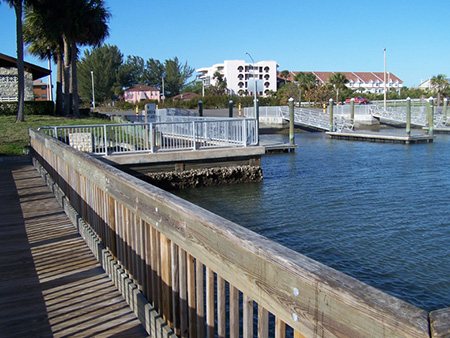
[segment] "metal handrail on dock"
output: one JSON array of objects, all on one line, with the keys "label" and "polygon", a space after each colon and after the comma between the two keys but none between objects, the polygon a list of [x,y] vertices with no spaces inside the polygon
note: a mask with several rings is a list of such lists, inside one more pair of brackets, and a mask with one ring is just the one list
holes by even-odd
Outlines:
[{"label": "metal handrail on dock", "polygon": [[[30,130],[32,152],[70,203],[78,215],[73,217],[78,223],[81,218],[91,229],[92,235],[102,248],[98,255],[107,269],[117,269],[127,276],[125,282],[119,284],[149,332],[157,332],[157,337],[171,337],[174,333],[181,337],[225,336],[238,337],[241,329],[245,337],[253,337],[253,329],[257,328],[259,337],[268,337],[270,318],[274,319],[275,337],[285,337],[288,326],[292,328],[296,337],[436,337],[450,327],[445,320],[449,310],[428,312],[389,295],[267,239],[230,221],[131,176],[42,133]],[[166,323],[155,328],[155,323],[161,321]],[[254,312],[256,308],[258,314],[255,319]]]},{"label": "metal handrail on dock", "polygon": [[81,151],[96,155],[104,155],[145,152],[160,152],[225,147],[245,147],[257,144],[256,120],[247,118],[236,119],[202,118],[188,117],[190,118],[173,117],[171,121],[147,123],[135,123],[75,126],[62,126],[42,127],[38,130]]}]

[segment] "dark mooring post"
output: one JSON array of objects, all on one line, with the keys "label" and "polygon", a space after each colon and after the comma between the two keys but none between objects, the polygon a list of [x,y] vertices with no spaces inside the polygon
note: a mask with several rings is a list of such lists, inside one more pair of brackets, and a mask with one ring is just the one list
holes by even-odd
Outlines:
[{"label": "dark mooring post", "polygon": [[295,143],[294,121],[294,100],[292,97],[288,100],[289,102],[289,143],[292,145],[296,144]]},{"label": "dark mooring post", "polygon": [[203,102],[201,100],[198,102],[199,116],[202,117],[203,115]]},{"label": "dark mooring post", "polygon": [[406,101],[406,133],[408,137],[410,136],[411,132],[411,99],[409,96]]},{"label": "dark mooring post", "polygon": [[333,108],[333,100],[331,97],[329,100],[329,128],[330,132],[333,132],[334,130],[334,125]]},{"label": "dark mooring post", "polygon": [[229,117],[232,118],[233,116],[233,102],[231,99],[229,102]]}]

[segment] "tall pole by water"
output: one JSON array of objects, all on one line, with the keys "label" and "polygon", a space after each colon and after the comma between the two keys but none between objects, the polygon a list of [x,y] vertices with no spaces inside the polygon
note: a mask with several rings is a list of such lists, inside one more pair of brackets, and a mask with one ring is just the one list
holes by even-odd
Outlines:
[{"label": "tall pole by water", "polygon": [[387,98],[386,79],[386,49],[385,47],[383,48],[384,52],[384,109],[385,113],[387,109],[386,97]]},{"label": "tall pole by water", "polygon": [[406,123],[406,133],[408,137],[410,136],[411,132],[411,99],[409,96],[406,101],[406,118],[407,116]]},{"label": "tall pole by water", "polygon": [[93,109],[95,109],[95,102],[94,87],[94,81],[93,72],[91,69],[91,73],[92,89],[92,99]]},{"label": "tall pole by water", "polygon": [[334,125],[333,108],[333,100],[331,97],[329,100],[329,126],[330,132],[333,132],[334,130]]},{"label": "tall pole by water", "polygon": [[289,101],[289,143],[292,145],[296,144],[295,143],[294,123],[294,98],[291,97],[288,101]]},{"label": "tall pole by water", "polygon": [[431,97],[429,101],[430,106],[429,123],[429,135],[432,136],[433,136],[434,118],[434,99]]},{"label": "tall pole by water", "polygon": [[354,123],[355,115],[354,117],[355,112],[354,103],[355,103],[355,99],[353,98],[351,98],[350,103],[351,120],[352,125]]},{"label": "tall pole by water", "polygon": [[448,102],[448,98],[444,98],[443,103],[443,112],[445,125],[447,124],[448,110],[447,111]]}]

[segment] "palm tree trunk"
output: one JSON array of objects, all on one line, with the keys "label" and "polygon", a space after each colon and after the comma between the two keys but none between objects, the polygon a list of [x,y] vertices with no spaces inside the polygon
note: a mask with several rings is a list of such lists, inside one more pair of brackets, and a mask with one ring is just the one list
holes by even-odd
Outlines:
[{"label": "palm tree trunk", "polygon": [[339,101],[339,88],[337,88],[337,90],[336,103],[340,102]]},{"label": "palm tree trunk", "polygon": [[64,114],[65,116],[69,116],[71,111],[70,102],[70,48],[68,40],[65,34],[63,35],[64,47]]},{"label": "palm tree trunk", "polygon": [[71,71],[72,69],[71,78],[72,96],[73,114],[75,118],[79,118],[80,117],[79,108],[79,99],[78,95],[77,78],[77,63],[76,65],[77,57],[77,48],[75,43],[72,43],[71,50]]},{"label": "palm tree trunk", "polygon": [[60,51],[57,54],[57,74],[56,95],[56,115],[62,115],[63,113],[63,61],[63,57]]},{"label": "palm tree trunk", "polygon": [[17,46],[17,61],[18,83],[18,107],[16,119],[16,122],[24,122],[24,97],[25,91],[24,80],[24,71],[23,48],[23,44],[22,21],[22,0],[14,1],[14,7],[16,15],[16,24]]}]

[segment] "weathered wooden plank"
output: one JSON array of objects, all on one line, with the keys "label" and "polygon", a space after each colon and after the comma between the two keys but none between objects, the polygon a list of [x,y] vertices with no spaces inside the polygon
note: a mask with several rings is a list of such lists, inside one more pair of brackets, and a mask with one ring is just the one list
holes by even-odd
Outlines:
[{"label": "weathered wooden plank", "polygon": [[253,338],[253,301],[251,298],[244,294],[243,299],[243,337],[246,338]]},{"label": "weathered wooden plank", "polygon": [[187,284],[188,302],[189,314],[188,318],[189,320],[189,337],[196,337],[196,308],[195,285],[195,260],[193,256],[187,254]]},{"label": "weathered wooden plank", "polygon": [[206,334],[208,338],[214,338],[215,323],[214,312],[215,308],[214,277],[214,272],[210,269],[206,267],[206,316],[207,334]]},{"label": "weathered wooden plank", "polygon": [[175,334],[180,335],[180,282],[179,273],[180,275],[179,268],[180,270],[179,261],[178,248],[174,242],[170,242],[171,260],[171,289],[172,309],[172,313],[173,325]]},{"label": "weathered wooden plank", "polygon": [[179,298],[180,306],[179,304],[180,326],[180,336],[183,338],[187,338],[188,334],[188,315],[187,282],[187,268],[186,253],[183,249],[178,249],[178,253],[179,259],[178,257],[179,269]]},{"label": "weathered wooden plank", "polygon": [[285,338],[286,336],[286,326],[285,324],[280,318],[276,317],[275,320],[275,338]]},{"label": "weathered wooden plank", "polygon": [[269,315],[267,310],[258,305],[258,338],[268,338],[269,334]]},{"label": "weathered wooden plank", "polygon": [[450,338],[450,308],[446,308],[439,310],[430,312],[430,323],[431,337],[436,338]]},{"label": "weathered wooden plank", "polygon": [[239,320],[239,290],[230,284],[229,289],[229,305],[230,327],[230,338],[238,338],[239,336],[239,327],[240,329]]},{"label": "weathered wooden plank", "polygon": [[196,303],[197,325],[197,338],[204,338],[205,334],[205,304],[204,289],[205,291],[204,282],[204,265],[196,258]]},{"label": "weathered wooden plank", "polygon": [[225,280],[219,276],[217,276],[217,318],[218,338],[225,338],[226,334],[226,295]]}]

